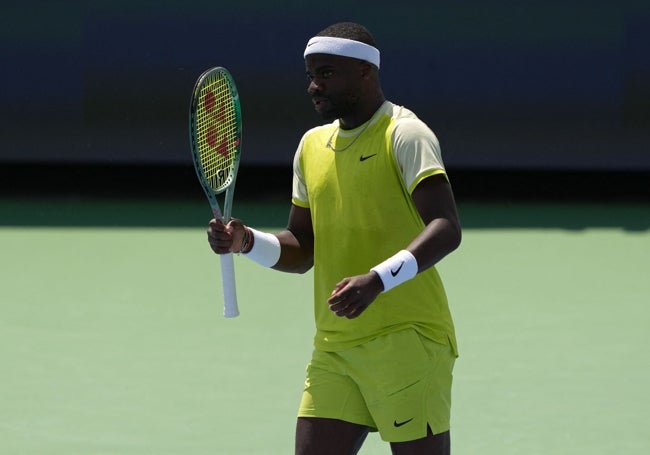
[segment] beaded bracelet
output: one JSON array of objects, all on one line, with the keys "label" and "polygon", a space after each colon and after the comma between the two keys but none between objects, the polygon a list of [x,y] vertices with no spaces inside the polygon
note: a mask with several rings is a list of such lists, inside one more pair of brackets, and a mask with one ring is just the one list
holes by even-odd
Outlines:
[{"label": "beaded bracelet", "polygon": [[248,227],[244,226],[244,236],[240,250],[236,253],[241,254],[245,254],[249,252],[253,246],[254,239],[251,231]]}]

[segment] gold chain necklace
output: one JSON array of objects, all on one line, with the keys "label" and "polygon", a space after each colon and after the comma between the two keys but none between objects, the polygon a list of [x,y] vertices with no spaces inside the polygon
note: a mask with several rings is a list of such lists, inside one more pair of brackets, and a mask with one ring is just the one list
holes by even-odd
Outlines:
[{"label": "gold chain necklace", "polygon": [[368,128],[372,122],[372,119],[370,119],[361,130],[352,140],[352,141],[343,147],[339,148],[335,148],[332,143],[333,138],[335,134],[341,129],[338,126],[332,133],[329,138],[327,142],[326,147],[331,149],[336,152],[344,151],[353,145],[356,141],[362,134]]}]

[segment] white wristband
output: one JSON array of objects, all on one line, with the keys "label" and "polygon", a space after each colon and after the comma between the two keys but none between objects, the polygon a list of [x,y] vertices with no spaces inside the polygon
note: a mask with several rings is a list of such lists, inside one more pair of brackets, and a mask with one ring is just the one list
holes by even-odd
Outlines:
[{"label": "white wristband", "polygon": [[402,250],[397,253],[383,262],[370,269],[377,273],[383,283],[385,292],[411,279],[417,275],[418,271],[418,266],[417,261],[413,254],[406,250]]},{"label": "white wristband", "polygon": [[246,253],[242,253],[242,255],[265,267],[272,267],[277,263],[280,257],[281,247],[279,240],[275,235],[248,228],[252,232],[254,240],[253,245],[250,251]]}]

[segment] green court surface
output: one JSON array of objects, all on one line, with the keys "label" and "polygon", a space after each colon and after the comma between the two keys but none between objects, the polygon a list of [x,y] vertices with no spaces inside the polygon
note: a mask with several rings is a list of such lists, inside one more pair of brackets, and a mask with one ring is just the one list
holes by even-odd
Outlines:
[{"label": "green court surface", "polygon": [[[0,455],[125,455],[292,454],[295,417],[313,332],[310,275],[281,274],[235,257],[241,317],[230,320],[222,318],[218,258],[209,251],[204,233],[209,211],[202,201],[44,201],[4,199],[0,206]],[[510,204],[460,204],[465,231],[462,247],[439,264],[457,327],[461,356],[456,363],[452,429],[453,453],[460,455],[489,454],[650,454],[650,287],[650,205],[593,205]],[[288,209],[287,204],[236,204],[236,215],[265,230],[282,228]],[[372,433],[361,454],[389,454],[389,447]]]}]

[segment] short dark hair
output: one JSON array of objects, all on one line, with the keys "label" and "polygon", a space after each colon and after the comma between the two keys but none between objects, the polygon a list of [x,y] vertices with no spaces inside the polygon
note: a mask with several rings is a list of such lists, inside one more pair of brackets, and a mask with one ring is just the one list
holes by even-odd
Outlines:
[{"label": "short dark hair", "polygon": [[372,46],[377,47],[376,41],[370,32],[363,26],[359,24],[351,22],[341,22],[329,26],[320,32],[315,36],[324,36],[349,39],[361,42]]}]

